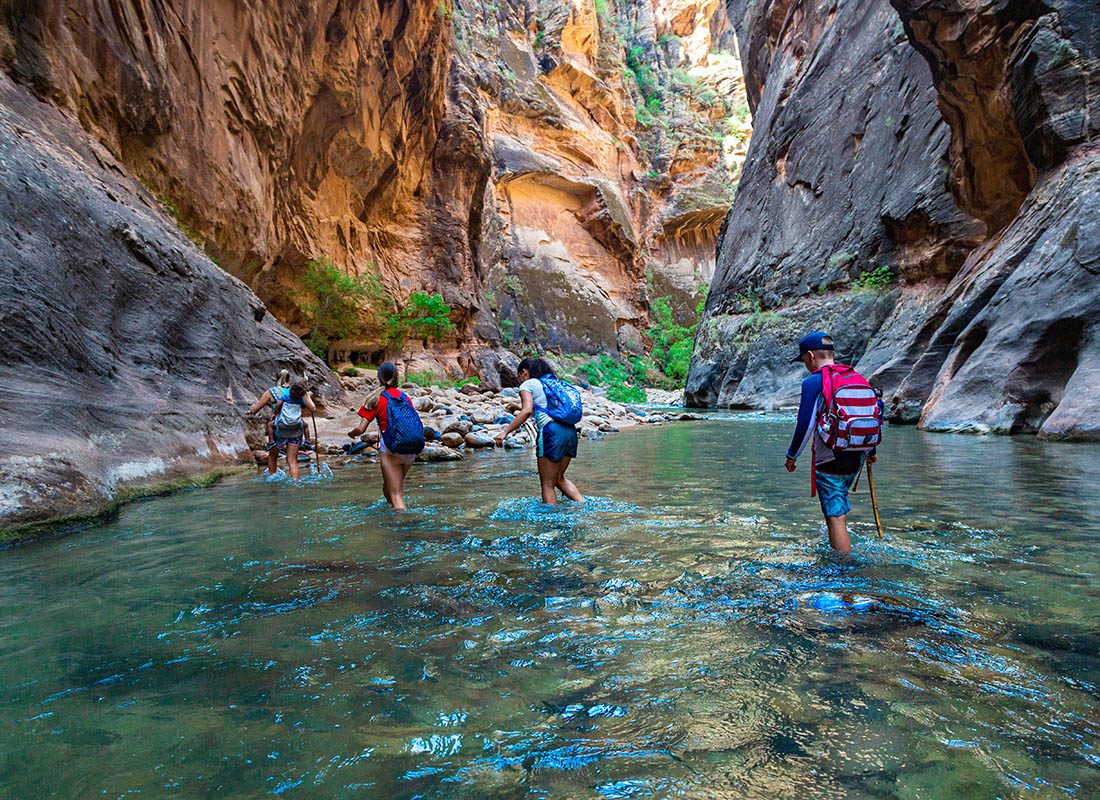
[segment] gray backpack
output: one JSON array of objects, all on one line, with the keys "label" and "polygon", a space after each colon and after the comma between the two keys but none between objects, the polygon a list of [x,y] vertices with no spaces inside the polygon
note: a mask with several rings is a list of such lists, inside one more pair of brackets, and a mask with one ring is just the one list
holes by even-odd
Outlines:
[{"label": "gray backpack", "polygon": [[302,416],[302,406],[288,399],[283,401],[281,408],[274,422],[274,433],[276,437],[284,439],[294,439],[300,437],[304,434],[304,424]]}]

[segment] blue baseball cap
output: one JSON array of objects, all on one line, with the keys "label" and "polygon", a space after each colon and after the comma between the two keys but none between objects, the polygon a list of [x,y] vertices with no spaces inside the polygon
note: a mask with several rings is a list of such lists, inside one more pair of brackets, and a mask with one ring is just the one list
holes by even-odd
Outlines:
[{"label": "blue baseball cap", "polygon": [[[799,343],[799,355],[791,360],[791,363],[799,363],[806,352],[817,350],[827,350],[831,351],[835,349],[830,334],[822,331],[816,331],[803,336]],[[826,343],[826,339],[831,340]]]}]

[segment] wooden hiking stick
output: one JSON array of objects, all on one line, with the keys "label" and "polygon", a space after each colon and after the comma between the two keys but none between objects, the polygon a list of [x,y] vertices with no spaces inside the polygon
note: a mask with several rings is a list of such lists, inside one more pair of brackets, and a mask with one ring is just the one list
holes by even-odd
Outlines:
[{"label": "wooden hiking stick", "polygon": [[877,498],[873,477],[872,464],[868,461],[866,464],[868,476],[868,482],[872,503],[874,517],[880,538],[885,538],[878,507]]},{"label": "wooden hiking stick", "polygon": [[315,459],[317,472],[319,476],[321,467],[320,460],[320,456],[319,441],[315,416],[315,412],[311,412],[311,417],[313,426],[314,438],[313,442],[315,453]]}]

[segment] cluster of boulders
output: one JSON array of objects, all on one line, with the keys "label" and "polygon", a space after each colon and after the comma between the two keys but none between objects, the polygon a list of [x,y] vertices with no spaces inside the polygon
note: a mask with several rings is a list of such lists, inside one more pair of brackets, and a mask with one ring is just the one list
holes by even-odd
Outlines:
[{"label": "cluster of boulders", "polygon": [[[519,391],[515,388],[489,389],[472,383],[458,387],[422,387],[410,384],[401,388],[409,395],[423,422],[428,444],[418,457],[419,461],[453,461],[462,459],[464,451],[494,448],[495,437],[503,431],[522,407]],[[652,412],[640,407],[626,405],[609,400],[601,391],[581,388],[584,415],[577,427],[581,436],[596,438],[628,426],[701,418],[696,414]],[[379,436],[375,425],[361,438],[368,448],[349,443],[346,432],[356,424],[354,409],[334,416],[329,409],[320,434],[324,450],[333,454],[372,454]],[[362,402],[378,388],[371,378],[344,378],[344,386],[350,397]],[[504,442],[509,449],[533,446],[530,429],[520,428]]]}]

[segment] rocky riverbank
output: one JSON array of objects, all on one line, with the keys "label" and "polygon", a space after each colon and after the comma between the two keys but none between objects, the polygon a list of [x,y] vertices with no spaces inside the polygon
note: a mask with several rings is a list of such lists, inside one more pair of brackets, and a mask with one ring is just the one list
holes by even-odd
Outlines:
[{"label": "rocky riverbank", "polygon": [[[512,420],[521,407],[519,392],[516,388],[486,389],[473,383],[459,387],[424,387],[408,384],[402,388],[412,399],[424,422],[430,442],[417,459],[422,462],[461,461],[467,451],[494,448],[494,439]],[[359,439],[369,447],[357,449],[346,434],[358,423],[357,409],[377,388],[377,384],[369,378],[344,378],[343,383],[349,400],[356,405],[338,406],[332,403],[316,421],[322,454],[337,457],[336,464],[373,457],[377,453],[378,431],[374,425]],[[581,389],[585,414],[577,427],[582,438],[597,439],[628,427],[701,419],[701,415],[686,412],[652,411],[642,407],[617,403],[600,394],[600,390]],[[266,461],[266,455],[262,448],[264,427],[257,422],[250,429],[250,441],[258,464]],[[527,431],[520,429],[506,441],[509,449],[530,447],[534,444]]]}]

